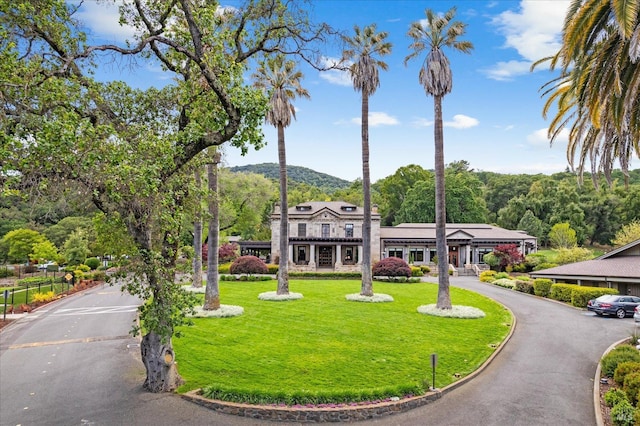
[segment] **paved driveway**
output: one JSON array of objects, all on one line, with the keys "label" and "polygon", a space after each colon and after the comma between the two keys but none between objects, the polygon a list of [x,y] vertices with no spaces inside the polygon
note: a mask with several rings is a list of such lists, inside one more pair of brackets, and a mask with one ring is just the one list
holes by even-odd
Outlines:
[{"label": "paved driveway", "polygon": [[[115,288],[94,289],[33,313],[0,334],[0,425],[198,425],[243,426],[276,424],[215,413],[170,394],[150,394],[141,390],[144,373],[136,340],[126,336],[135,315],[136,299],[122,294]],[[603,318],[572,307],[478,282],[475,278],[456,277],[451,280],[451,285],[470,289],[486,295],[509,307],[517,317],[516,330],[509,344],[481,375],[435,402],[411,411],[377,420],[357,423],[364,425],[595,425],[592,395],[594,373],[601,355],[611,343],[631,335],[636,329],[632,319]]]}]

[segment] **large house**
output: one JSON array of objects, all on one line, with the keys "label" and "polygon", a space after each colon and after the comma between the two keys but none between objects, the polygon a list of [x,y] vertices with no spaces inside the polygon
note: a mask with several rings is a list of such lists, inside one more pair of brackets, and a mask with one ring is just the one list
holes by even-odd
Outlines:
[{"label": "large house", "polygon": [[571,283],[586,286],[590,286],[614,288],[618,290],[619,294],[626,294],[640,297],[640,239],[626,245],[613,250],[595,259],[569,264],[530,273],[533,278],[547,278],[557,282]]},{"label": "large house", "polygon": [[[309,202],[300,204],[288,209],[289,227],[288,257],[291,271],[359,271],[361,267],[362,253],[362,226],[364,215],[363,208],[345,202]],[[470,269],[475,265],[483,264],[482,256],[501,244],[515,244],[523,255],[537,251],[537,239],[520,231],[513,231],[486,224],[446,224],[448,261],[453,269]],[[371,253],[372,263],[386,257],[399,257],[412,264],[432,264],[436,253],[435,224],[407,223],[391,227],[380,226],[380,217],[375,206],[372,212]],[[281,254],[279,250],[280,238],[279,229],[280,207],[276,206],[271,216],[271,229],[272,233],[270,258],[274,263]]]}]

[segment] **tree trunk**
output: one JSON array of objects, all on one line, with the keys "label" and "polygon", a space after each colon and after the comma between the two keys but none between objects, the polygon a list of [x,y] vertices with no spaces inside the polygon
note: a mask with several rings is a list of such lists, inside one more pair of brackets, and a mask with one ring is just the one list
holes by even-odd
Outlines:
[{"label": "tree trunk", "polygon": [[369,145],[368,124],[369,96],[365,89],[363,90],[362,95],[362,107],[361,116],[362,124],[361,128],[362,144],[362,162],[363,178],[362,182],[363,188],[363,205],[364,213],[362,233],[363,254],[362,263],[362,273],[361,296],[373,296],[372,274],[371,263],[371,208],[370,185]]},{"label": "tree trunk", "polygon": [[207,164],[209,190],[208,205],[210,217],[209,222],[208,235],[207,284],[205,294],[204,310],[216,310],[220,308],[219,280],[218,269],[219,260],[218,256],[219,236],[219,214],[218,191],[218,164],[220,160],[220,154],[215,152],[213,164]]},{"label": "tree trunk", "polygon": [[449,267],[446,236],[446,218],[445,195],[444,156],[443,128],[442,117],[442,96],[434,96],[434,116],[435,120],[434,127],[435,161],[435,204],[436,226],[436,246],[438,261],[438,280],[439,284],[437,302],[437,308],[442,309],[452,309],[449,287]]},{"label": "tree trunk", "polygon": [[[201,206],[199,199],[197,202],[195,213],[193,246],[194,250],[193,268],[192,287],[201,288],[203,284],[202,271],[202,226],[203,228]],[[200,170],[196,169],[194,173],[195,183],[199,191],[201,187],[201,179]]]},{"label": "tree trunk", "polygon": [[285,147],[284,126],[279,123],[277,127],[278,141],[279,173],[280,187],[280,204],[281,208],[280,225],[280,245],[279,249],[280,253],[279,262],[278,280],[277,295],[289,294],[288,269],[288,248],[289,244],[288,219],[287,175],[286,165],[286,152]]},{"label": "tree trunk", "polygon": [[172,392],[183,382],[177,371],[174,353],[170,338],[164,344],[158,334],[151,332],[143,336],[141,343],[141,357],[146,369],[146,379],[143,386],[146,390],[156,393],[161,392]]}]

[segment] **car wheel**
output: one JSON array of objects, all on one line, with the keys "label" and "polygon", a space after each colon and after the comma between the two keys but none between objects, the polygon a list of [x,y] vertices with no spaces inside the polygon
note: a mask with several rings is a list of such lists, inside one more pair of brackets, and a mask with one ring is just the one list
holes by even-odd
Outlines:
[{"label": "car wheel", "polygon": [[601,312],[595,312],[597,316],[601,316],[604,314]]},{"label": "car wheel", "polygon": [[616,312],[616,316],[621,319],[626,317],[626,313],[624,309],[618,309]]}]

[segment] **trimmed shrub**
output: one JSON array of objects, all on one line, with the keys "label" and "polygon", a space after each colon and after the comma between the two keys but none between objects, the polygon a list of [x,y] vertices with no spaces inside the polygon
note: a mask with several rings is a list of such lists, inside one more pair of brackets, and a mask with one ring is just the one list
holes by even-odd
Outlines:
[{"label": "trimmed shrub", "polygon": [[347,279],[360,279],[362,275],[360,272],[318,272],[308,271],[306,272],[289,272],[289,277],[305,278],[326,279],[346,278]]},{"label": "trimmed shrub", "polygon": [[33,294],[33,296],[31,300],[32,303],[37,303],[35,304],[49,302],[55,298],[55,294],[53,291],[49,291],[45,293],[37,293]]},{"label": "trimmed shrub", "polygon": [[624,362],[631,361],[640,362],[640,352],[634,347],[628,344],[624,344],[617,347],[605,355],[600,361],[602,373],[605,376],[612,378],[618,365]]},{"label": "trimmed shrub", "polygon": [[560,283],[556,283],[551,286],[551,290],[549,296],[552,299],[564,302],[570,303],[572,299],[572,294],[574,287],[580,287],[573,284]]},{"label": "trimmed shrub", "polygon": [[231,263],[226,263],[222,264],[219,264],[218,266],[218,270],[219,274],[229,274],[230,272]]},{"label": "trimmed shrub", "polygon": [[402,259],[394,257],[388,257],[377,262],[373,265],[372,272],[374,276],[382,276],[397,277],[401,276],[410,277],[412,272],[408,264]]},{"label": "trimmed shrub", "polygon": [[27,277],[29,278],[24,278],[17,281],[17,285],[21,286],[25,286],[30,285],[28,286],[41,285],[48,285],[53,283],[54,279],[51,277]]},{"label": "trimmed shrub", "polygon": [[640,391],[640,372],[631,372],[625,376],[623,385],[623,389],[625,392],[630,403],[634,406],[638,403],[638,394]]},{"label": "trimmed shrub", "polygon": [[277,274],[279,269],[279,265],[275,264],[267,264],[268,272],[268,273],[273,275]]},{"label": "trimmed shrub", "polygon": [[238,258],[231,264],[230,269],[231,274],[268,274],[268,269],[266,265],[262,260],[255,256],[248,255],[246,256],[242,256]]},{"label": "trimmed shrub", "polygon": [[548,297],[550,293],[551,288],[553,281],[549,279],[538,278],[534,280],[534,294],[538,296],[544,297]]},{"label": "trimmed shrub", "polygon": [[496,273],[496,271],[491,270],[487,270],[482,272],[481,272],[479,276],[479,280],[482,282],[487,282],[489,283],[493,282],[496,278],[495,279]]},{"label": "trimmed shrub", "polygon": [[94,271],[91,275],[92,279],[96,281],[106,281],[106,273],[103,271]]},{"label": "trimmed shrub", "polygon": [[422,270],[423,274],[429,274],[431,271],[430,267],[426,265],[420,265],[420,269]]},{"label": "trimmed shrub", "polygon": [[501,287],[513,289],[515,288],[516,282],[513,280],[506,278],[502,278],[493,281],[492,284],[497,285]]},{"label": "trimmed shrub", "polygon": [[414,277],[420,277],[424,275],[424,274],[421,268],[420,267],[412,266],[412,265],[410,266],[411,272],[411,276]]},{"label": "trimmed shrub", "polygon": [[94,257],[86,259],[85,263],[90,269],[91,270],[96,270],[101,264],[100,260],[96,257]]},{"label": "trimmed shrub", "polygon": [[640,362],[636,361],[627,361],[625,362],[619,363],[614,372],[613,378],[616,383],[621,386],[624,384],[625,377],[629,374],[632,373],[640,372]]},{"label": "trimmed shrub", "polygon": [[516,291],[518,291],[529,294],[534,294],[534,290],[533,285],[530,281],[518,279],[516,282],[515,287],[514,287]]},{"label": "trimmed shrub", "polygon": [[572,294],[572,298],[571,302],[573,306],[579,307],[583,308],[586,307],[589,300],[594,299],[600,296],[607,294],[618,294],[618,291],[616,289],[601,287],[586,287],[578,286],[577,288],[573,288]]},{"label": "trimmed shrub", "polygon": [[618,426],[634,426],[634,417],[636,411],[629,401],[625,400],[622,400],[612,408],[611,413],[611,417],[613,425]]},{"label": "trimmed shrub", "polygon": [[608,407],[612,407],[616,405],[623,400],[628,400],[624,391],[618,388],[613,388],[606,392],[604,396],[605,403]]},{"label": "trimmed shrub", "polygon": [[79,270],[83,272],[90,272],[91,270],[91,269],[88,265],[84,264],[80,264],[75,267],[75,270]]},{"label": "trimmed shrub", "polygon": [[508,272],[500,272],[496,273],[494,278],[497,280],[500,279],[511,279],[511,278]]}]

